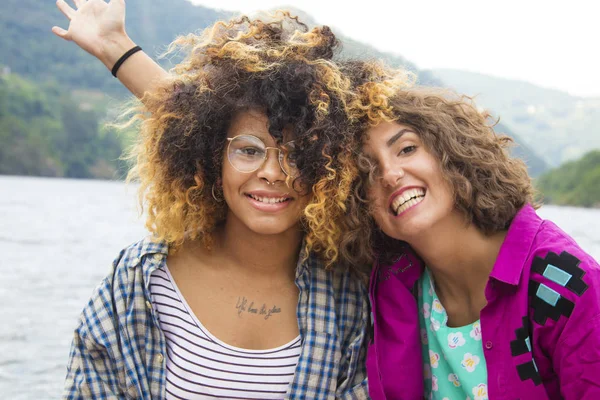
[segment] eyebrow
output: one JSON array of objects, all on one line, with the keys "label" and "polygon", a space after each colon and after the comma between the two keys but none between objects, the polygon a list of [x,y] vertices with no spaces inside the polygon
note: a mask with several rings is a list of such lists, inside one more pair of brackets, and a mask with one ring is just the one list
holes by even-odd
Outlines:
[{"label": "eyebrow", "polygon": [[405,129],[402,129],[388,140],[386,143],[387,147],[391,147],[394,143],[402,137],[405,133],[410,132],[414,133],[414,131],[408,128],[403,128]]}]

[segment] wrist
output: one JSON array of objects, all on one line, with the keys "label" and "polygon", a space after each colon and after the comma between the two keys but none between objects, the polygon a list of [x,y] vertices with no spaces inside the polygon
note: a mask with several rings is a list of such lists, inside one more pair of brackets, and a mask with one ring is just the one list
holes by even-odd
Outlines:
[{"label": "wrist", "polygon": [[134,42],[125,34],[119,36],[106,39],[103,46],[100,56],[98,57],[109,70],[112,70],[113,67],[122,55],[132,48],[136,46],[135,42]]}]

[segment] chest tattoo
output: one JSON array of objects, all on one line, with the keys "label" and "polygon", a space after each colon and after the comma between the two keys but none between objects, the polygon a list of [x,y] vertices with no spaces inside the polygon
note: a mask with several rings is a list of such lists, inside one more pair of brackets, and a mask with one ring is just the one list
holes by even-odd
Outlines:
[{"label": "chest tattoo", "polygon": [[245,314],[256,315],[260,316],[267,320],[275,314],[281,314],[281,308],[274,305],[269,308],[265,303],[261,304],[254,301],[249,300],[244,296],[237,298],[236,309],[237,313],[240,318]]}]

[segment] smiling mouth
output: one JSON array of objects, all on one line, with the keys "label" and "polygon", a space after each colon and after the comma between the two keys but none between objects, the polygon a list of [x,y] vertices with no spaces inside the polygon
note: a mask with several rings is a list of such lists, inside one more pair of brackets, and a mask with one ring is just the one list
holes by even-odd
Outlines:
[{"label": "smiling mouth", "polygon": [[423,201],[425,194],[425,190],[421,188],[414,188],[406,191],[399,196],[395,198],[390,206],[391,212],[396,216]]},{"label": "smiling mouth", "polygon": [[291,197],[285,197],[285,196],[277,198],[273,197],[265,197],[257,196],[250,194],[246,194],[246,196],[256,201],[266,204],[277,204],[286,202],[291,201]]}]

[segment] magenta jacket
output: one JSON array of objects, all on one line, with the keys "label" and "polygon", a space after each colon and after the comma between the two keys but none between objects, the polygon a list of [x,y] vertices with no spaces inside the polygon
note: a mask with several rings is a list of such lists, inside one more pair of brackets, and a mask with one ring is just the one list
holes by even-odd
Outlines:
[{"label": "magenta jacket", "polygon": [[[593,400],[600,399],[600,265],[577,245],[575,241],[550,221],[542,220],[530,205],[522,208],[512,222],[489,279],[485,293],[488,303],[481,313],[482,342],[488,371],[488,393],[491,400],[511,399],[552,399]],[[407,247],[392,266],[375,266],[371,277],[370,294],[373,316],[373,339],[368,351],[367,368],[370,394],[373,400],[423,399],[423,372],[419,320],[416,300],[413,289],[423,269],[422,262]]]}]

